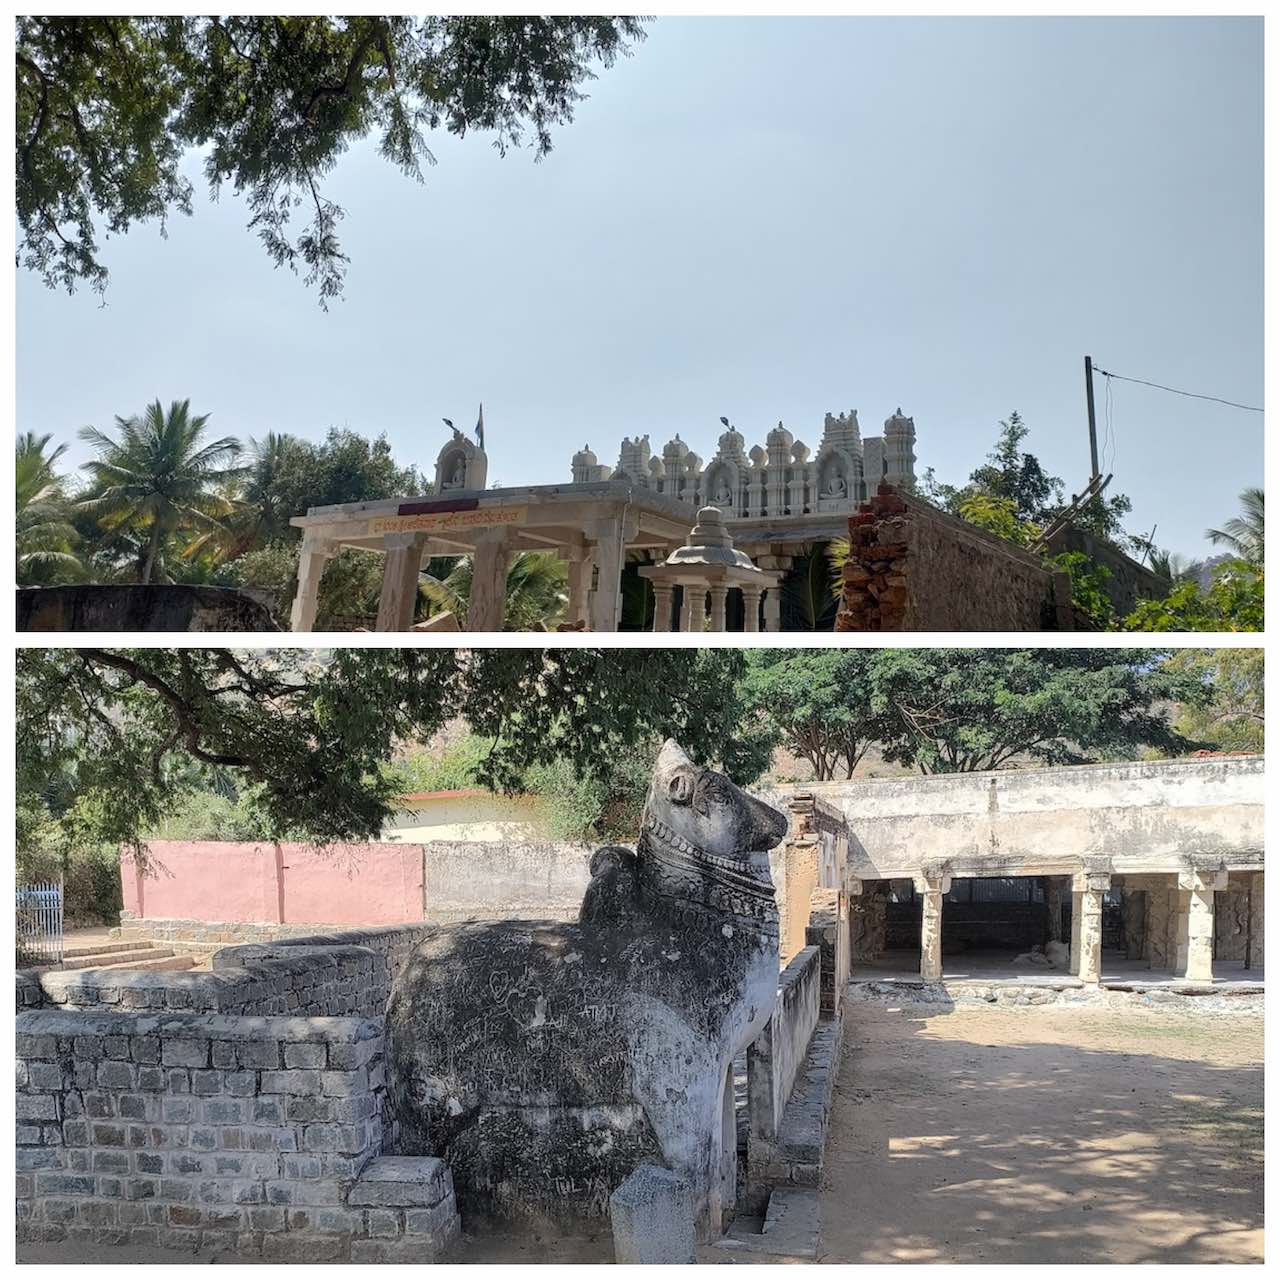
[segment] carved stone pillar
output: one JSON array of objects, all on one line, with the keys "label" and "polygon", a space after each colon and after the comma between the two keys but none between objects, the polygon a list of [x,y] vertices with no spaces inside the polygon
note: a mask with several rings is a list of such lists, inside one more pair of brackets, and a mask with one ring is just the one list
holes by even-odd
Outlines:
[{"label": "carved stone pillar", "polygon": [[569,557],[567,574],[569,597],[565,620],[571,624],[586,624],[588,617],[589,596],[593,569],[593,561],[589,550],[584,547],[573,549]]},{"label": "carved stone pillar", "polygon": [[590,601],[590,626],[593,631],[614,632],[618,630],[622,604],[621,576],[625,560],[625,549],[628,536],[634,536],[636,525],[635,517],[625,521],[622,515],[596,522],[590,536],[594,542],[594,555],[596,567],[596,584]]},{"label": "carved stone pillar", "polygon": [[406,632],[412,624],[425,539],[421,533],[395,533],[384,536],[384,574],[375,629],[379,632]]},{"label": "carved stone pillar", "polygon": [[685,584],[682,588],[682,602],[680,624],[680,632],[701,632],[704,628],[706,601],[706,589]]},{"label": "carved stone pillar", "polygon": [[654,584],[654,611],[653,632],[667,632],[671,630],[672,617],[673,587],[662,584]]},{"label": "carved stone pillar", "polygon": [[297,587],[291,610],[291,630],[295,632],[309,632],[313,630],[318,607],[318,590],[325,566],[338,548],[327,539],[304,536],[300,551],[298,572]]},{"label": "carved stone pillar", "polygon": [[1122,891],[1122,913],[1125,954],[1127,959],[1134,960],[1141,958],[1145,950],[1146,914],[1146,892],[1127,888]]},{"label": "carved stone pillar", "polygon": [[1047,924],[1047,941],[1063,942],[1062,911],[1070,891],[1070,877],[1054,876],[1043,876],[1042,883],[1046,906]]},{"label": "carved stone pillar", "polygon": [[942,976],[942,898],[950,890],[951,879],[950,875],[925,874],[915,876],[915,886],[922,899],[920,976],[927,980],[939,981]]},{"label": "carved stone pillar", "polygon": [[1264,872],[1254,872],[1251,878],[1248,908],[1248,932],[1244,968],[1261,968],[1263,963],[1265,915],[1264,910]]},{"label": "carved stone pillar", "polygon": [[1110,886],[1110,873],[1083,870],[1074,877],[1072,886],[1073,916],[1072,930],[1071,971],[1085,983],[1096,984],[1100,981],[1102,933],[1102,897]]},{"label": "carved stone pillar", "polygon": [[467,614],[467,631],[497,632],[502,630],[505,616],[506,582],[510,559],[510,534],[508,529],[487,530],[478,536],[473,561],[472,588]]},{"label": "carved stone pillar", "polygon": [[709,590],[711,606],[710,613],[710,630],[714,632],[724,632],[726,628],[727,596],[728,592],[726,586],[712,585]]},{"label": "carved stone pillar", "polygon": [[1195,870],[1178,874],[1179,899],[1177,956],[1175,962],[1175,972],[1189,981],[1210,983],[1213,979],[1214,891],[1226,889],[1228,877],[1225,870]]},{"label": "carved stone pillar", "polygon": [[766,632],[780,632],[781,596],[780,587],[774,587],[767,590],[764,595],[764,628]]},{"label": "carved stone pillar", "polygon": [[743,587],[742,591],[744,607],[744,632],[758,632],[760,628],[760,608],[762,593],[759,588]]}]

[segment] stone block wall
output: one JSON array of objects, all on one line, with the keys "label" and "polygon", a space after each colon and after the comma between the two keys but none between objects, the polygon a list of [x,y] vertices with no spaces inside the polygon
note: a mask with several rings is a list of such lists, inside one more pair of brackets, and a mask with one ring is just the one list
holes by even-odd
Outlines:
[{"label": "stone block wall", "polygon": [[122,1011],[191,1012],[250,1015],[383,1016],[391,985],[411,950],[431,928],[429,924],[348,931],[224,949],[213,955],[211,971],[115,971],[111,970],[21,971],[17,974],[17,1002],[19,1009],[53,1005],[67,1010],[108,1008]]},{"label": "stone block wall", "polygon": [[231,588],[172,584],[79,585],[19,588],[17,592],[16,626],[19,631],[48,632],[74,631],[139,632],[278,632],[270,611],[258,594]]},{"label": "stone block wall", "polygon": [[839,1015],[844,992],[850,976],[850,960],[849,897],[838,890],[818,889],[812,895],[809,921],[806,931],[806,944],[819,949],[820,1018],[829,1019]]},{"label": "stone block wall", "polygon": [[1072,609],[1067,577],[1046,567],[1040,558],[917,499],[906,498],[885,483],[849,520],[850,555],[843,571],[843,592],[835,627],[837,631],[1024,631],[1088,629],[1089,623]]},{"label": "stone block wall", "polygon": [[457,1238],[458,1222],[449,1172],[436,1160],[408,1175],[383,1168],[385,1076],[382,1021],[362,1018],[241,1016],[33,1010],[17,1016],[17,1216],[19,1240],[213,1248],[271,1260],[434,1260]]},{"label": "stone block wall", "polygon": [[805,1058],[811,1038],[819,1020],[821,983],[820,950],[816,945],[803,949],[781,972],[774,1011],[768,1023],[747,1053],[749,1122],[751,1137],[769,1141],[776,1137],[780,1121]]}]

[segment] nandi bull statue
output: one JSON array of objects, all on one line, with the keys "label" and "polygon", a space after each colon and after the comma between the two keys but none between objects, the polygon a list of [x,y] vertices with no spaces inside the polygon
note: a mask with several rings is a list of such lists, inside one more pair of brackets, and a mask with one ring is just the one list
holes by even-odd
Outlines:
[{"label": "nandi bull statue", "polygon": [[778,918],[767,853],[787,832],[785,815],[744,793],[722,775],[696,765],[670,740],[659,753],[635,851],[611,846],[597,851],[577,924],[529,921],[469,922],[439,928],[413,955],[393,987],[385,1026],[400,1153],[440,1155],[450,1164],[461,1208],[469,1216],[572,1228],[607,1215],[609,1195],[641,1161],[659,1162],[682,1174],[692,1186],[700,1238],[715,1238],[733,1206],[736,1186],[736,1135],[732,1062],[762,1030],[772,1012],[778,983]]}]

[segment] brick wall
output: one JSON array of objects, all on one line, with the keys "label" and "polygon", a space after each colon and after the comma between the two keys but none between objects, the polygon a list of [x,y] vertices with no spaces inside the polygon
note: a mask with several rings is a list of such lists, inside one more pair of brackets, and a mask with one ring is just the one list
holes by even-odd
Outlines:
[{"label": "brick wall", "polygon": [[916,499],[906,498],[884,483],[850,520],[850,557],[843,570],[843,592],[835,627],[836,631],[1027,631],[1088,629],[1087,621],[1072,610],[1067,576],[1044,567],[1042,559]]},{"label": "brick wall", "polygon": [[430,1261],[446,1250],[459,1231],[451,1178],[440,1161],[383,1158],[386,1083],[381,1020],[331,1017],[273,1017],[34,1010],[16,1018],[17,1086],[17,1222],[19,1239],[219,1249],[272,1260]]}]

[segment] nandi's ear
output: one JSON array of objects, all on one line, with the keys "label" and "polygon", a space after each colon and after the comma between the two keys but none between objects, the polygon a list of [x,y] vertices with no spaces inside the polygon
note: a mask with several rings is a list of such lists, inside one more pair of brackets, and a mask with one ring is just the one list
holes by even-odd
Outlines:
[{"label": "nandi's ear", "polygon": [[690,803],[694,792],[694,775],[691,769],[677,769],[671,776],[668,783],[668,794],[671,801],[682,806]]}]

